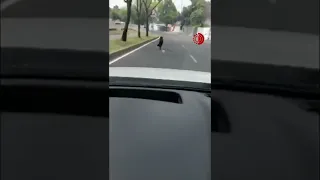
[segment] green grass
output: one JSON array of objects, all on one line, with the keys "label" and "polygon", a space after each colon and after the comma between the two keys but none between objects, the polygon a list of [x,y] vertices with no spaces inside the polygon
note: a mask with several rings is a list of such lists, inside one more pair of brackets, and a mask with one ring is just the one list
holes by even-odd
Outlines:
[{"label": "green grass", "polygon": [[[122,30],[119,30],[115,29],[117,30],[111,29],[109,29],[109,35],[122,35],[123,30],[122,32]],[[137,31],[130,29],[128,31],[129,34],[133,33],[137,33]]]},{"label": "green grass", "polygon": [[110,53],[111,53],[124,49],[128,48],[137,44],[139,44],[149,40],[156,37],[157,36],[149,35],[148,37],[144,36],[141,36],[141,38],[135,37],[128,37],[126,42],[124,42],[118,39],[114,40],[110,40],[109,43],[109,49]]}]

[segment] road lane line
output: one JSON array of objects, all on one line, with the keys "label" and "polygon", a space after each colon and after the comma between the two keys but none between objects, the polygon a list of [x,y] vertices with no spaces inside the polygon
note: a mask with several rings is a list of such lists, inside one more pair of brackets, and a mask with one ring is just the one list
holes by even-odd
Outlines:
[{"label": "road lane line", "polygon": [[189,54],[189,55],[194,62],[197,63],[197,60],[192,56],[187,48],[183,45],[180,45],[185,49],[186,49]]},{"label": "road lane line", "polygon": [[189,55],[194,62],[197,63],[197,61],[191,54]]},{"label": "road lane line", "polygon": [[144,47],[152,43],[153,42],[154,42],[160,38],[159,36],[157,39],[156,37],[156,39],[149,42],[145,44],[140,47],[133,50],[115,59],[109,62],[109,66],[110,65],[114,63],[127,56]]},{"label": "road lane line", "polygon": [[5,9],[21,0],[7,0],[1,3],[1,11],[5,10]]}]

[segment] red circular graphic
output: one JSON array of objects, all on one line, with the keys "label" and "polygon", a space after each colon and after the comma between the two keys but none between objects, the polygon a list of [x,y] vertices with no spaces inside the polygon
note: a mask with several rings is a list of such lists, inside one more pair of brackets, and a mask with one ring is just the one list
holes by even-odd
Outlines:
[{"label": "red circular graphic", "polygon": [[193,38],[193,42],[196,44],[200,45],[204,43],[204,38],[203,34],[199,33],[198,33],[194,35]]}]

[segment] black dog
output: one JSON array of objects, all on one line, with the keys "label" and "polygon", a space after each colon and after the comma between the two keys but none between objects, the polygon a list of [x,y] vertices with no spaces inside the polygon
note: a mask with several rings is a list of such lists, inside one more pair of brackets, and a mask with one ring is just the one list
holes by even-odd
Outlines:
[{"label": "black dog", "polygon": [[158,46],[160,50],[161,50],[163,43],[163,38],[164,37],[160,36],[159,42],[157,46]]}]

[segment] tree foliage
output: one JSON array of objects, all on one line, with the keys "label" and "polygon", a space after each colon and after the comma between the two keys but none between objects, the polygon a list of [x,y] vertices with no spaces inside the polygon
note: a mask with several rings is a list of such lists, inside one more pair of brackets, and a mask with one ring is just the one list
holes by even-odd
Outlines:
[{"label": "tree foliage", "polygon": [[111,10],[110,8],[108,9],[112,11],[110,13],[111,16],[110,16],[112,20],[115,20],[126,21],[127,13],[127,8],[125,7],[119,8],[118,6],[114,6]]},{"label": "tree foliage", "polygon": [[176,22],[179,14],[176,8],[176,7],[172,1],[173,0],[164,0],[164,2],[160,4],[158,8],[159,16],[159,20],[165,24],[166,24],[166,27],[168,24],[172,24]]},{"label": "tree foliage", "polygon": [[209,1],[201,0],[191,0],[191,5],[187,7],[184,7],[181,14],[183,20],[182,22],[182,26],[184,25],[203,26],[206,18],[210,18],[210,12],[211,4]]},{"label": "tree foliage", "polygon": [[[140,21],[140,25],[144,23],[146,19],[144,7],[142,1],[143,0],[133,0],[132,9],[134,17],[133,15],[132,17],[132,21],[134,24],[138,24],[138,21]],[[138,15],[140,12],[140,18],[139,20]]]},{"label": "tree foliage", "polygon": [[145,13],[146,19],[145,23],[146,29],[146,36],[148,36],[149,30],[149,19],[152,14],[154,9],[160,4],[162,0],[155,0],[157,1],[149,0],[141,0],[144,6]]},{"label": "tree foliage", "polygon": [[141,20],[142,8],[143,7],[142,4],[142,0],[137,0],[135,1],[136,3],[134,7],[136,15],[135,18],[136,16],[137,23],[135,24],[138,24],[138,36],[140,39],[141,35],[140,30],[141,26],[140,28],[141,24]]}]

